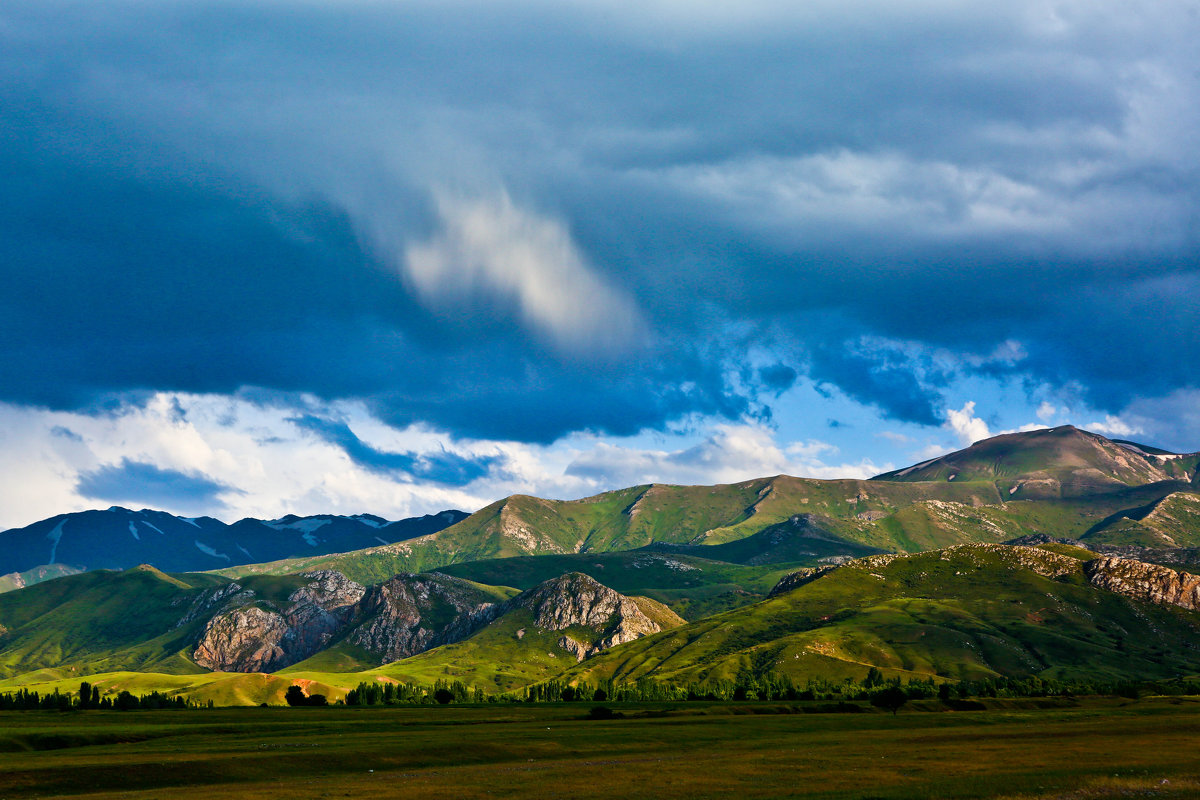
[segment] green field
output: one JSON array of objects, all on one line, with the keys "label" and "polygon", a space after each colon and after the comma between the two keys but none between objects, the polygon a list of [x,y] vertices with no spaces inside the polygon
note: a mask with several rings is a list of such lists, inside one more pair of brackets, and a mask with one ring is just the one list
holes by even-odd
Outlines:
[{"label": "green field", "polygon": [[936,703],[924,702],[895,716],[870,710],[857,714],[804,713],[802,704],[697,704],[613,706],[626,717],[601,721],[586,719],[590,707],[570,704],[348,709],[236,709],[142,712],[9,712],[0,717],[0,797],[160,798],[182,789],[190,800],[218,798],[430,797],[612,798],[616,797],[1025,798],[1195,797],[1200,791],[1200,766],[1194,751],[1200,736],[1200,702],[1193,698],[1158,698],[1146,700],[994,701],[988,711],[935,713]]}]

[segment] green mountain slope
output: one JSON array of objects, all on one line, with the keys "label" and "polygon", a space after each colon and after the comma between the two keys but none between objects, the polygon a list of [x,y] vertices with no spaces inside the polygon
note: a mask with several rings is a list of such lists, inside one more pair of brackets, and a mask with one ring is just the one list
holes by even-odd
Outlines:
[{"label": "green mountain slope", "polygon": [[439,572],[487,584],[506,584],[523,590],[568,572],[584,573],[623,594],[645,596],[666,604],[676,613],[688,619],[696,619],[763,599],[780,578],[806,562],[798,561],[788,565],[750,566],[713,561],[689,555],[644,550],[626,552],[535,556],[467,562],[438,568]]},{"label": "green mountain slope", "polygon": [[219,577],[207,575],[169,576],[151,567],[143,566],[120,572],[99,571],[69,576],[0,595],[0,677],[47,667],[84,672],[143,670],[171,673],[202,672],[183,652],[196,639],[198,622],[176,628],[191,600],[206,588],[227,582]]},{"label": "green mountain slope", "polygon": [[1173,492],[1142,507],[1123,510],[1089,529],[1081,538],[1089,542],[1120,545],[1131,544],[1149,547],[1170,548],[1186,548],[1200,546],[1200,493],[1186,492]]},{"label": "green mountain slope", "polygon": [[647,598],[624,596],[581,573],[569,573],[541,583],[505,603],[499,616],[467,638],[388,665],[377,672],[396,679],[427,684],[439,679],[457,680],[492,691],[507,691],[556,676],[583,659],[590,651],[609,649],[658,631],[676,628],[685,622],[664,605]]},{"label": "green mountain slope", "polygon": [[0,593],[27,587],[41,582],[82,572],[83,570],[64,564],[50,564],[36,567],[24,571],[0,575]]},{"label": "green mountain slope", "polygon": [[786,673],[795,677],[861,678],[872,665],[891,675],[938,675],[954,679],[1004,675],[1146,679],[1200,671],[1200,613],[1142,603],[1089,584],[1082,565],[1092,554],[1072,548],[1078,558],[1042,549],[988,545],[972,545],[909,556],[875,556],[832,570],[766,601],[647,638],[596,656],[569,671],[570,676],[591,681],[651,677],[688,681],[731,677],[742,671]]},{"label": "green mountain slope", "polygon": [[[344,554],[222,569],[227,576],[333,568],[360,582],[376,582],[400,571],[418,572],[473,561],[535,555],[613,552],[655,545],[709,546],[738,545],[703,557],[745,563],[768,563],[785,559],[786,547],[766,547],[765,539],[803,521],[811,542],[794,542],[797,549],[829,556],[859,556],[869,551],[914,552],[968,542],[994,542],[1037,533],[1078,538],[1103,521],[1124,513],[1137,520],[1136,511],[1173,493],[1194,491],[1196,457],[1142,451],[1069,426],[1054,429],[998,436],[946,456],[869,480],[816,480],[779,476],[717,486],[639,486],[568,502],[516,495],[497,502],[437,534]],[[1161,544],[1149,532],[1143,544]],[[769,534],[763,541],[745,542],[757,534]]]},{"label": "green mountain slope", "polygon": [[1024,497],[1073,497],[1101,492],[1110,487],[1143,485],[1174,479],[1163,467],[1163,457],[1069,426],[1002,435],[980,441],[965,449],[904,469],[877,476],[879,481],[995,481],[1000,489],[1014,496],[1020,493]]}]

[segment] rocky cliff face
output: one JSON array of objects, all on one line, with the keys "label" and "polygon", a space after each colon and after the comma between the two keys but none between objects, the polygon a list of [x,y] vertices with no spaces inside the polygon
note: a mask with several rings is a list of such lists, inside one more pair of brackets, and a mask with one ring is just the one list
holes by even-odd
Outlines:
[{"label": "rocky cliff face", "polygon": [[279,605],[234,582],[198,596],[177,625],[207,619],[192,656],[198,665],[215,670],[244,672],[273,671],[298,663],[342,639],[364,648],[384,663],[412,656],[429,649],[463,639],[504,614],[520,609],[530,612],[535,627],[564,634],[558,644],[581,660],[592,653],[662,630],[633,600],[577,572],[545,582],[503,603],[496,603],[491,596],[467,581],[439,574],[416,575],[403,573],[368,589],[331,570],[303,574],[309,580]]},{"label": "rocky cliff face", "polygon": [[354,616],[357,605],[365,593],[365,587],[332,570],[303,574],[310,581],[290,595],[282,609],[234,583],[200,597],[180,624],[218,606],[220,610],[208,620],[192,657],[199,665],[213,670],[247,672],[277,670],[303,660],[325,648]]},{"label": "rocky cliff face", "polygon": [[475,630],[493,619],[499,609],[485,594],[465,581],[442,575],[415,575],[402,573],[371,589],[360,605],[360,613],[368,618],[353,631],[349,639],[388,662],[408,657],[440,645],[464,638]]},{"label": "rocky cliff face", "polygon": [[289,628],[281,613],[254,606],[233,609],[217,615],[209,621],[193,654],[193,659],[201,666],[216,671],[257,672],[266,671],[292,663],[281,645]]},{"label": "rocky cliff face", "polygon": [[1200,609],[1200,576],[1138,561],[1116,557],[1103,557],[1083,564],[1084,571],[1093,585],[1142,601],[1163,605],[1172,605],[1191,610]]},{"label": "rocky cliff face", "polygon": [[[569,573],[538,585],[507,602],[501,612],[523,607],[532,613],[535,627],[550,631],[573,631],[560,638],[558,645],[572,653],[580,660],[592,654],[661,630],[660,626],[643,613],[635,601],[603,585],[583,573]],[[596,635],[588,634],[583,642],[578,637],[580,629],[588,629]]]}]

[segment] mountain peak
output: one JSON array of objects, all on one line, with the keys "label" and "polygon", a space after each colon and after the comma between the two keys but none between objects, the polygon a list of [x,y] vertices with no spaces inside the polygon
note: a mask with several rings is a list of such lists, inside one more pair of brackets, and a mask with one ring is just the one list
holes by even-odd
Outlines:
[{"label": "mountain peak", "polygon": [[1136,486],[1170,480],[1172,476],[1163,470],[1156,459],[1097,434],[1068,425],[1051,428],[1003,434],[976,442],[964,449],[873,478],[880,481],[1001,481],[1006,483],[1010,496],[1015,495],[1023,488],[1040,496],[1061,496],[1076,495],[1105,487]]}]

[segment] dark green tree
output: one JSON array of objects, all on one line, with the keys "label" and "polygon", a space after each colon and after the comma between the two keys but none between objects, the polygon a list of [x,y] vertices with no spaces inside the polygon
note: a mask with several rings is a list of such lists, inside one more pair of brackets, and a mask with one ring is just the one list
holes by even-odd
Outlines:
[{"label": "dark green tree", "polygon": [[308,699],[300,685],[296,684],[292,684],[286,691],[285,696],[285,700],[289,706],[301,706],[306,705]]},{"label": "dark green tree", "polygon": [[890,710],[895,715],[901,707],[908,702],[908,695],[901,687],[893,685],[876,692],[871,697],[870,701],[873,706]]}]

